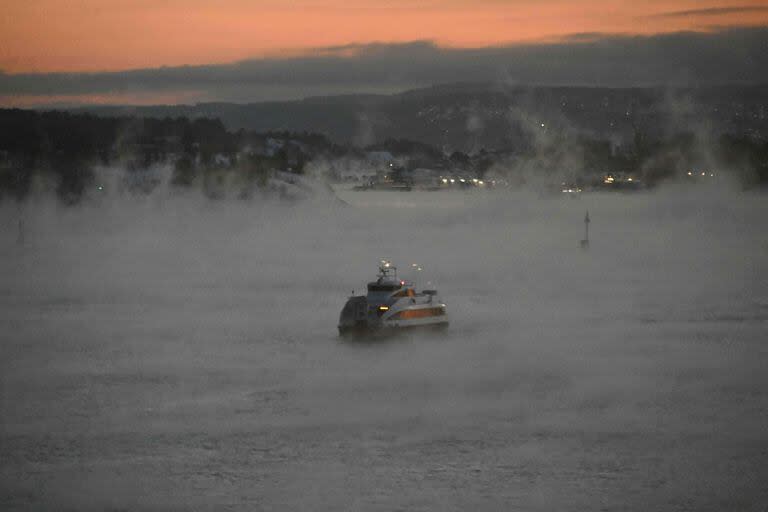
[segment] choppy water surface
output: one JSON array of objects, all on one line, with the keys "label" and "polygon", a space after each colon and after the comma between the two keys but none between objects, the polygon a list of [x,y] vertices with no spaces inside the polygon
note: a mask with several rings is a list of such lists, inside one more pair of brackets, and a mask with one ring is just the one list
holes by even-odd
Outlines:
[{"label": "choppy water surface", "polygon": [[[0,507],[4,509],[148,510],[152,509],[333,510],[763,510],[768,502],[768,247],[765,195],[678,190],[636,195],[586,195],[580,200],[543,200],[523,194],[411,195],[392,206],[374,195],[353,205],[208,203],[178,199],[60,209],[42,205],[25,209],[25,245],[16,245],[16,209],[5,206],[0,241],[0,360],[1,381]],[[361,292],[381,256],[426,267],[417,279],[438,286],[450,309],[453,324],[445,337],[410,337],[371,344],[344,343],[335,336],[338,313],[351,289]],[[592,217],[590,251],[578,250],[586,208]]]}]

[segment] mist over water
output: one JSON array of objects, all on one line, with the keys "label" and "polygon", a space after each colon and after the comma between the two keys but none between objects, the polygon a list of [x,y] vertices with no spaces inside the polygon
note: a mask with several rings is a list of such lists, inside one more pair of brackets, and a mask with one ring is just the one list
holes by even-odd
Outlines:
[{"label": "mist over water", "polygon": [[[763,510],[768,500],[768,344],[768,238],[765,231],[768,203],[764,194],[700,188],[669,188],[643,194],[584,194],[580,200],[542,199],[526,192],[349,193],[348,205],[326,200],[283,202],[204,201],[189,197],[106,202],[65,209],[43,202],[22,207],[24,244],[17,244],[17,206],[0,206],[0,366],[1,382],[0,509],[153,510],[157,509],[344,510]],[[338,313],[352,290],[360,294],[385,256],[401,267],[401,275],[438,288],[448,307],[452,325],[444,336],[419,335],[373,343],[348,343],[337,338]],[[578,249],[586,209],[592,219],[589,250]],[[404,271],[414,262],[425,268],[418,276]]]}]

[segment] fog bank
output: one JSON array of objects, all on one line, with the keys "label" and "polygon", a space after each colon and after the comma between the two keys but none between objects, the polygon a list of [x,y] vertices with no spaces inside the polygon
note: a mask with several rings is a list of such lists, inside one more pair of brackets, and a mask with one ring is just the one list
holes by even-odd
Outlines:
[{"label": "fog bank", "polygon": [[[388,510],[621,509],[761,510],[768,499],[765,425],[768,421],[766,322],[768,318],[768,205],[763,194],[672,186],[651,194],[583,194],[580,200],[541,199],[526,192],[362,192],[346,205],[336,201],[205,201],[188,195],[92,203],[69,209],[43,201],[22,208],[24,241],[18,244],[17,208],[7,203],[0,206],[0,369],[1,381],[0,506],[7,510],[75,508],[79,510],[236,509]],[[445,337],[417,336],[369,344],[341,342],[336,336],[337,315],[351,290],[361,293],[383,256],[404,267],[418,262],[425,270],[412,278],[441,290],[453,322]],[[589,250],[578,249],[586,209],[591,217]]]}]

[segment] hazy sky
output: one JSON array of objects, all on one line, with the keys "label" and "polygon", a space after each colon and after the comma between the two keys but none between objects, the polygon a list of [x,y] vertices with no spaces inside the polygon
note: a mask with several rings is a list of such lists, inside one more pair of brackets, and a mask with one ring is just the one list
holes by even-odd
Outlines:
[{"label": "hazy sky", "polygon": [[[241,61],[295,62],[295,58],[314,58],[332,53],[334,57],[349,57],[373,42],[387,46],[425,40],[442,50],[496,47],[536,47],[564,43],[575,46],[606,37],[657,36],[661,34],[716,33],[727,29],[768,26],[768,5],[762,0],[719,0],[709,3],[686,0],[654,0],[642,2],[595,0],[427,0],[407,2],[403,0],[360,0],[352,3],[339,0],[69,0],[0,0],[0,77],[21,74],[32,77],[39,73],[117,72],[164,67],[226,65]],[[146,87],[107,87],[73,92],[50,86],[44,95],[6,84],[0,90],[0,104],[33,104],[37,102],[72,99],[84,102],[171,102],[238,98],[212,95],[209,87],[164,88],[162,92]],[[303,88],[296,95],[313,94],[313,89]],[[265,99],[263,93],[252,99]]]},{"label": "hazy sky", "polygon": [[221,63],[272,54],[354,43],[397,42],[428,39],[447,46],[481,46],[554,39],[570,34],[588,32],[647,34],[685,30],[701,30],[716,25],[768,24],[768,7],[763,0],[717,0],[713,2],[682,0],[654,0],[643,2],[592,0],[549,0],[531,1],[509,0],[357,0],[353,2],[338,0],[71,0],[2,0],[0,67],[8,72],[117,70],[173,65]]}]

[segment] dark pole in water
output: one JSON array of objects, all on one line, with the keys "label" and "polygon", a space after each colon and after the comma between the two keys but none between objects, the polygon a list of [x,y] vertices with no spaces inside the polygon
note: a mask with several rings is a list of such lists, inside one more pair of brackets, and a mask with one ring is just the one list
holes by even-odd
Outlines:
[{"label": "dark pole in water", "polygon": [[588,211],[587,209],[584,221],[585,223],[585,239],[588,245],[589,241],[589,226],[590,220]]},{"label": "dark pole in water", "polygon": [[580,241],[580,247],[584,249],[588,248],[589,246],[589,226],[590,220],[588,211],[587,211],[584,219],[585,227],[585,237],[584,239]]}]

